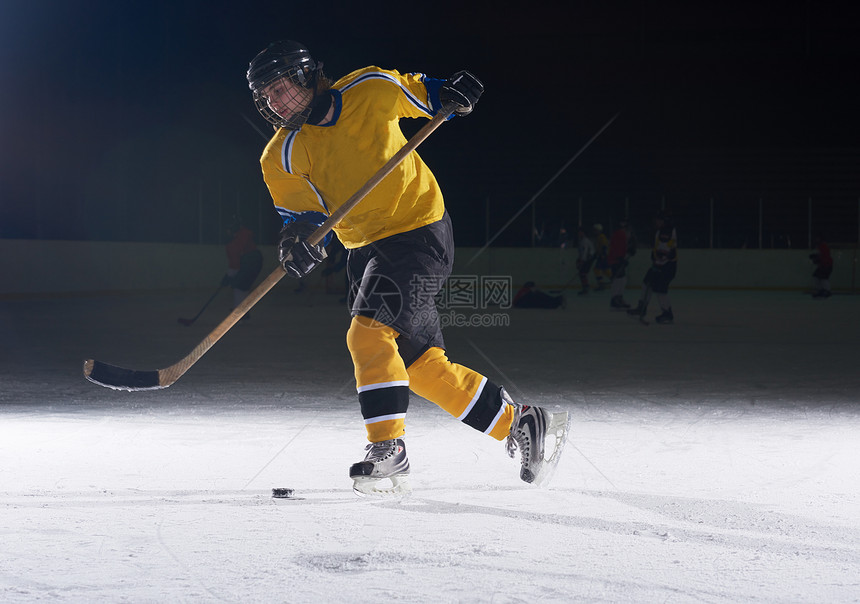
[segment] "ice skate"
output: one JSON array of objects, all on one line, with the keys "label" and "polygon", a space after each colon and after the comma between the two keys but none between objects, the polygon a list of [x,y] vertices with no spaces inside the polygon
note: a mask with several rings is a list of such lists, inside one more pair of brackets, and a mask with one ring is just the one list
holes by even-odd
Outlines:
[{"label": "ice skate", "polygon": [[618,310],[618,311],[630,309],[630,304],[623,300],[622,296],[614,296],[610,301],[610,308],[613,310]]},{"label": "ice skate", "polygon": [[655,319],[656,323],[661,324],[673,324],[674,318],[673,313],[671,308],[666,309],[659,315]]},{"label": "ice skate", "polygon": [[520,477],[523,481],[537,485],[546,483],[556,468],[569,432],[570,422],[567,412],[552,413],[542,407],[515,404],[503,389],[502,397],[515,407],[516,411],[506,446],[509,456],[513,458],[518,447],[521,455],[521,466]]},{"label": "ice skate", "polygon": [[403,439],[394,439],[368,444],[366,448],[367,452],[365,459],[352,465],[349,474],[353,481],[353,491],[360,496],[402,496],[408,494],[411,490],[407,479],[410,468],[405,446]]},{"label": "ice skate", "polygon": [[637,318],[644,325],[649,325],[649,322],[646,320],[647,306],[642,300],[639,300],[636,308],[632,308],[627,310],[627,314],[632,317]]},{"label": "ice skate", "polygon": [[637,308],[632,308],[626,311],[628,314],[635,317],[644,317],[647,311],[646,305],[640,300],[637,304]]}]

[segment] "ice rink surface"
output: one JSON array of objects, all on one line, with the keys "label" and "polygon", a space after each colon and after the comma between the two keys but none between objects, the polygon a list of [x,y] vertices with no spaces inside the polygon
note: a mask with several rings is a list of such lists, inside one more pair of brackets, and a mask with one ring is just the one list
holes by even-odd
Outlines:
[{"label": "ice rink surface", "polygon": [[[570,411],[574,427],[552,484],[536,489],[518,480],[518,462],[506,457],[503,445],[461,424],[428,402],[414,396],[407,425],[413,496],[398,502],[354,497],[346,469],[363,457],[365,440],[344,335],[349,319],[336,296],[294,293],[283,283],[173,386],[166,390],[130,393],[105,389],[83,380],[81,366],[86,357],[141,370],[172,365],[193,348],[228,311],[226,293],[190,328],[176,321],[194,315],[209,293],[0,300],[0,602],[23,602],[856,602],[860,601],[860,296],[840,295],[821,301],[793,292],[673,291],[675,326],[642,325],[608,309],[608,295],[569,296],[566,308],[553,311],[507,310],[509,327],[446,328],[449,356],[506,386],[517,400]],[[295,500],[273,500],[272,487],[294,488]]]}]

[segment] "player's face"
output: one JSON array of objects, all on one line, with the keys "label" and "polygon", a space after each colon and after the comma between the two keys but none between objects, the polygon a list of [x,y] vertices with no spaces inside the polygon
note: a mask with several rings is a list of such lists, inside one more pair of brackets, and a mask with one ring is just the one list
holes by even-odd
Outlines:
[{"label": "player's face", "polygon": [[313,90],[301,87],[287,79],[283,78],[274,82],[265,88],[261,92],[271,110],[283,118],[288,119],[306,109],[313,97]]}]

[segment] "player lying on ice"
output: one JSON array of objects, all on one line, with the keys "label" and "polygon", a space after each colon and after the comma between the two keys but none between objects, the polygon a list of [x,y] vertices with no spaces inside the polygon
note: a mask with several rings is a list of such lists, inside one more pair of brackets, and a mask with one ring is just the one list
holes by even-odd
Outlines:
[{"label": "player lying on ice", "polygon": [[[540,484],[557,462],[567,433],[567,414],[515,403],[503,389],[475,371],[448,361],[434,299],[451,272],[454,252],[451,223],[436,178],[414,151],[333,229],[348,252],[349,304],[352,320],[346,336],[355,371],[359,403],[370,443],[364,460],[352,465],[349,471],[357,494],[405,493],[408,489],[409,464],[403,439],[410,390],[436,404],[456,418],[497,440],[506,440],[510,457],[520,448],[522,481]],[[325,258],[324,244],[313,246],[306,239],[407,141],[398,126],[400,118],[431,118],[447,103],[457,104],[456,115],[470,114],[484,89],[480,80],[464,70],[445,80],[372,67],[362,68],[334,82],[326,78],[307,48],[291,40],[271,44],[252,60],[246,75],[258,110],[277,130],[261,156],[262,174],[284,223],[279,242],[279,260],[290,277],[303,277]]]}]

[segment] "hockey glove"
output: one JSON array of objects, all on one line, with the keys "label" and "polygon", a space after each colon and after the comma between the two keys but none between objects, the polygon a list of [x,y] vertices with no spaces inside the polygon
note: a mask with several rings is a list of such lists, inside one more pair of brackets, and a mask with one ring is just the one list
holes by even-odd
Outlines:
[{"label": "hockey glove", "polygon": [[466,115],[471,112],[484,90],[483,83],[473,75],[467,71],[459,71],[446,81],[440,88],[440,99],[443,105],[452,102],[459,106],[455,111],[459,115]]},{"label": "hockey glove", "polygon": [[296,221],[284,226],[281,231],[278,249],[279,261],[287,274],[295,278],[300,278],[308,274],[321,262],[325,259],[327,255],[324,248],[320,245],[311,245],[307,240],[319,227],[308,222]]}]

